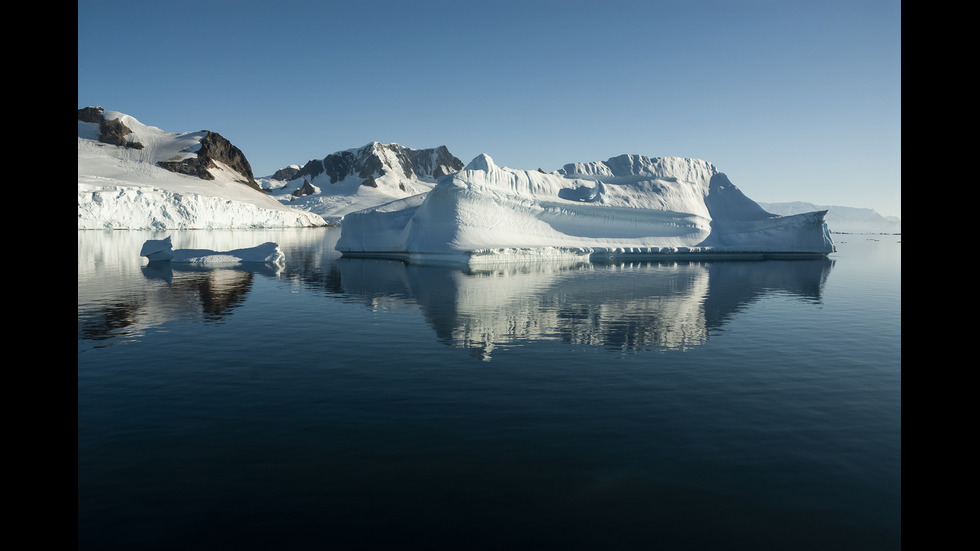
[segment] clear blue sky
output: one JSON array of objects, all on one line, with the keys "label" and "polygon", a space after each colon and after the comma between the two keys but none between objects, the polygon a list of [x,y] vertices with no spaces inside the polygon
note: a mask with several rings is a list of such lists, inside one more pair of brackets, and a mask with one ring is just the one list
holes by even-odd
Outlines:
[{"label": "clear blue sky", "polygon": [[601,161],[620,154],[694,157],[712,162],[751,198],[761,202],[799,201],[872,208],[884,215],[901,215],[901,3],[897,0],[523,0],[303,1],[195,0],[125,1],[78,0],[78,107],[98,105],[134,116],[142,122],[172,132],[214,130],[244,151],[256,176],[268,176],[277,169],[376,141],[420,148],[445,145],[465,163],[482,152],[511,168],[554,170],[569,162]]}]

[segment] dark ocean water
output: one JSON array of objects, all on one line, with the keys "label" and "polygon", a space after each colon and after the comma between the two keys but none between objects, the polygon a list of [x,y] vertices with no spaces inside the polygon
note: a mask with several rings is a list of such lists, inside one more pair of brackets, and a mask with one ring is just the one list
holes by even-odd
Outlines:
[{"label": "dark ocean water", "polygon": [[192,270],[151,266],[137,256],[143,240],[166,235],[146,232],[78,232],[78,540],[80,549],[502,549],[898,549],[901,537],[901,237],[836,234],[839,251],[826,260],[633,263],[568,267],[542,265],[477,272],[340,258],[332,249],[340,229],[172,233],[175,247],[227,250],[276,240],[287,256],[286,268]]}]

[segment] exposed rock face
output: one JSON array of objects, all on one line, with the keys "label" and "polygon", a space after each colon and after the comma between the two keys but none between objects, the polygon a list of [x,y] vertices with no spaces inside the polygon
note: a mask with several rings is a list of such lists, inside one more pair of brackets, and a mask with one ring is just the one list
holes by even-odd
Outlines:
[{"label": "exposed rock face", "polygon": [[304,179],[303,185],[292,192],[292,195],[296,197],[300,197],[313,194],[319,192],[319,189],[312,185],[309,181]]},{"label": "exposed rock face", "polygon": [[100,123],[103,119],[104,115],[102,107],[86,107],[78,110],[78,120],[89,123]]},{"label": "exposed rock face", "polygon": [[132,131],[119,120],[106,120],[104,117],[104,111],[102,107],[86,107],[78,110],[78,120],[89,123],[95,123],[99,124],[99,141],[107,144],[136,149],[142,149],[143,145],[137,141],[131,141],[126,138]]},{"label": "exposed rock face", "polygon": [[451,154],[445,145],[434,148],[415,150],[396,144],[383,144],[374,142],[361,148],[333,153],[321,160],[311,160],[298,170],[293,167],[281,169],[272,177],[277,179],[294,180],[302,177],[312,180],[324,174],[332,185],[353,175],[363,180],[362,185],[377,187],[376,178],[395,170],[407,180],[429,177],[435,179],[462,169],[464,165],[460,160]]},{"label": "exposed rock face", "polygon": [[[196,156],[180,161],[159,161],[158,165],[173,172],[195,176],[205,180],[213,180],[214,176],[208,170],[217,167],[215,161],[222,163],[241,176],[240,182],[259,191],[264,191],[254,179],[250,165],[242,151],[216,132],[202,131],[203,135]],[[133,132],[120,119],[106,120],[103,107],[86,107],[78,110],[78,121],[99,124],[99,142],[129,148],[140,149],[144,147],[140,142],[126,138]]]},{"label": "exposed rock face", "polygon": [[241,151],[218,133],[209,131],[201,131],[206,133],[200,143],[200,147],[195,158],[189,158],[182,161],[162,161],[157,163],[162,167],[174,172],[196,176],[209,181],[214,179],[208,169],[217,167],[215,161],[221,162],[244,178],[239,181],[259,191],[263,191],[254,179],[250,165]]},{"label": "exposed rock face", "polygon": [[300,168],[295,166],[290,166],[278,170],[273,174],[271,178],[277,180],[285,181],[289,181],[295,179],[300,172]]},{"label": "exposed rock face", "polygon": [[432,151],[433,155],[421,155],[416,152],[415,161],[416,166],[432,174],[434,178],[439,178],[443,176],[460,170],[465,166],[460,160],[451,154],[446,146],[440,146],[432,150],[424,150],[427,151]]}]

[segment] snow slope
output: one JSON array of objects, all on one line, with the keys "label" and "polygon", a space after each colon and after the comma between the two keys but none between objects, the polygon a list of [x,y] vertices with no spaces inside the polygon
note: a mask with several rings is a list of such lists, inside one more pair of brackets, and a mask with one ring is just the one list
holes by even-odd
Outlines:
[{"label": "snow slope", "polygon": [[[127,114],[99,109],[100,117],[126,130],[108,143],[100,141],[100,122],[78,121],[78,229],[220,229],[301,227],[345,223],[344,247],[348,254],[388,252],[452,254],[501,249],[541,254],[550,251],[564,256],[570,249],[597,250],[640,247],[648,251],[695,247],[702,250],[744,249],[819,251],[829,248],[821,232],[809,231],[810,244],[787,242],[791,227],[796,240],[803,239],[802,224],[817,227],[825,220],[833,231],[901,231],[898,220],[882,222],[871,209],[825,208],[799,203],[763,208],[746,198],[706,161],[622,155],[604,162],[570,164],[552,174],[496,167],[488,156],[480,156],[466,167],[443,146],[420,150],[376,142],[282,169],[273,177],[257,179],[221,162],[208,169],[211,180],[169,171],[157,164],[195,158],[209,132],[170,133],[144,124]],[[351,226],[344,217],[358,211],[370,211]],[[831,211],[822,219],[812,212]],[[727,188],[735,200],[724,200]]]},{"label": "snow slope", "polygon": [[428,149],[412,149],[396,143],[385,144],[373,142],[361,147],[333,153],[322,159],[311,160],[305,166],[291,165],[281,170],[271,177],[259,179],[259,184],[282,203],[316,213],[332,224],[339,224],[346,214],[431,190],[439,177],[460,170],[464,164],[451,154],[445,146]]},{"label": "snow slope", "polygon": [[156,164],[162,161],[181,161],[195,156],[207,132],[173,133],[143,124],[131,116],[112,111],[104,111],[105,120],[120,122],[131,131],[125,138],[127,145],[139,143],[141,148],[99,142],[99,123],[78,121],[78,229],[214,229],[322,226],[326,223],[319,215],[285,206],[266,194],[243,184],[243,175],[220,163],[210,170],[213,180],[205,180],[196,176],[174,173]]},{"label": "snow slope", "polygon": [[784,217],[769,213],[744,195],[710,163],[698,159],[663,158],[623,155],[604,162],[570,164],[552,174],[499,167],[484,153],[458,172],[441,177],[432,191],[346,215],[336,249],[346,255],[385,257],[423,263],[480,263],[531,257],[588,258],[615,256],[657,256],[683,254],[827,255],[835,249],[825,224],[823,211]]}]

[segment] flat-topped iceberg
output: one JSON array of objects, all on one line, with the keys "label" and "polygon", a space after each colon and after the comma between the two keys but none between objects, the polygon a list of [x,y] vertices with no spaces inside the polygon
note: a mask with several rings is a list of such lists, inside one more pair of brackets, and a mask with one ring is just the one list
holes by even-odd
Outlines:
[{"label": "flat-topped iceberg", "polygon": [[480,263],[541,258],[600,259],[620,257],[709,256],[824,256],[836,250],[824,220],[825,210],[783,217],[768,212],[748,198],[709,162],[696,159],[624,155],[602,162],[569,164],[553,174],[497,167],[489,156],[483,153],[458,172],[441,177],[432,191],[346,215],[336,249],[346,256],[393,258],[416,263]]},{"label": "flat-topped iceberg", "polygon": [[151,262],[166,262],[198,265],[203,266],[222,266],[246,263],[253,263],[279,265],[284,264],[285,256],[276,243],[268,242],[252,247],[236,249],[228,251],[216,251],[208,249],[173,249],[171,237],[169,236],[164,239],[145,241],[140,252],[140,256],[145,257]]}]

